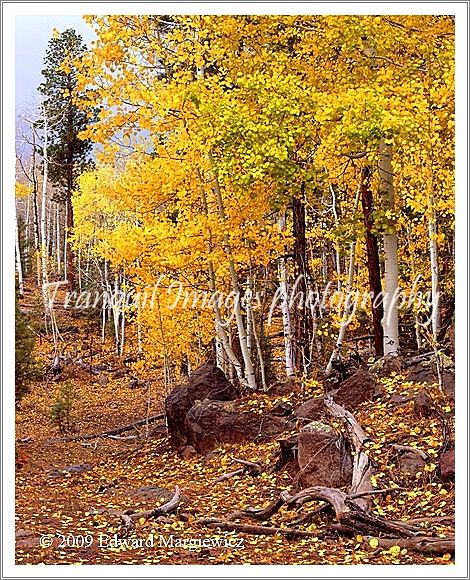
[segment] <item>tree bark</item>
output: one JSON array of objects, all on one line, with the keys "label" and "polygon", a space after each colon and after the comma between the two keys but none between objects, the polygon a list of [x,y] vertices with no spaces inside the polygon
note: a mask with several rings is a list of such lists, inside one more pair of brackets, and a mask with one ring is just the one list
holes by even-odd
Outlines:
[{"label": "tree bark", "polygon": [[366,166],[362,169],[361,180],[361,194],[363,213],[363,217],[366,233],[366,239],[367,261],[369,284],[372,306],[373,329],[375,352],[377,357],[383,356],[384,352],[382,319],[383,317],[383,305],[381,297],[382,289],[381,283],[379,253],[378,242],[377,238],[372,232],[373,220],[372,216],[373,208],[373,199],[370,187],[370,168]]},{"label": "tree bark", "polygon": [[[330,375],[333,369],[333,363],[335,359],[341,356],[341,350],[350,316],[350,295],[352,288],[354,276],[355,260],[356,241],[354,238],[350,245],[350,254],[347,283],[346,288],[346,297],[342,322],[341,322],[335,349],[334,350],[330,358],[325,372],[326,376]],[[355,216],[358,205],[362,182],[361,181],[356,193],[353,209],[353,217]]]},{"label": "tree bark", "polygon": [[[227,331],[221,313],[219,302],[216,296],[216,280],[213,262],[209,258],[208,265],[209,288],[212,294],[212,302],[214,313],[216,335],[219,343],[225,352],[230,363],[235,370],[238,378],[243,385],[245,383],[242,365],[232,349]],[[200,186],[201,198],[204,214],[207,218],[209,215],[209,211],[207,197],[203,182],[201,172],[197,170],[198,179]],[[207,243],[207,248],[209,254],[212,250],[212,239],[210,231]]]},{"label": "tree bark", "polygon": [[24,292],[23,271],[21,256],[20,246],[18,224],[17,215],[16,200],[15,203],[15,249],[16,263],[16,267],[18,278],[18,289],[20,297],[23,297]]},{"label": "tree bark", "polygon": [[[383,310],[384,354],[394,356],[398,354],[399,348],[398,307],[397,301],[398,285],[398,240],[395,225],[392,218],[387,218],[386,227],[383,237],[384,247],[384,262],[385,266],[384,279],[384,303]],[[391,212],[394,208],[393,173],[391,160],[393,148],[382,139],[379,145],[379,161],[378,165],[380,181],[379,192],[384,209]]]},{"label": "tree bark", "polygon": [[[228,234],[224,233],[224,251],[228,260],[232,290],[235,296],[234,311],[242,355],[244,364],[245,376],[248,387],[254,390],[256,389],[256,381],[255,374],[248,345],[246,328],[241,311],[240,301],[241,295],[239,285]],[[226,224],[226,218],[222,194],[216,172],[213,157],[209,152],[209,159],[211,164],[214,181],[213,189],[216,199],[218,210],[218,214],[222,224]]]},{"label": "tree bark", "polygon": [[[285,355],[285,366],[287,378],[295,375],[294,352],[291,317],[289,305],[289,292],[288,271],[287,260],[284,256],[279,259],[279,287],[281,302]],[[286,228],[286,219],[285,212],[282,212],[279,217],[278,222],[280,230],[285,232]]]},{"label": "tree bark", "polygon": [[[67,246],[67,279],[69,291],[73,291],[75,283],[74,255],[72,246],[70,242],[70,235],[72,234],[74,226],[74,220],[72,200],[72,195],[74,184],[73,168],[74,160],[73,145],[69,140],[67,147],[67,184],[66,195],[67,217],[67,221],[66,225],[67,229],[67,236],[66,240]],[[70,134],[73,134],[73,122],[71,105],[69,105],[67,116]]]},{"label": "tree bark", "polygon": [[294,303],[294,342],[295,350],[294,355],[295,369],[306,374],[311,363],[311,354],[310,350],[312,329],[312,322],[311,311],[308,305],[308,297],[310,274],[308,264],[306,246],[306,222],[305,199],[305,184],[301,183],[300,197],[293,197],[293,225],[294,247],[293,249],[295,273],[294,294],[295,298]]}]

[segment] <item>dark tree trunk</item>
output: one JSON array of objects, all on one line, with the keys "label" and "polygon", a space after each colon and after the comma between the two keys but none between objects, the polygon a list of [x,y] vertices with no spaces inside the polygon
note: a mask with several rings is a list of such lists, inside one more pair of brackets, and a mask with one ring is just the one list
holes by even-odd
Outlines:
[{"label": "dark tree trunk", "polygon": [[[69,241],[69,237],[72,233],[74,225],[73,209],[72,202],[72,193],[74,186],[73,166],[74,158],[73,144],[70,140],[67,145],[67,173],[66,198],[65,202],[67,206],[67,261],[67,279],[69,291],[73,291],[75,284],[74,254],[71,243]],[[69,106],[68,115],[69,134],[73,134],[73,114],[71,106]]]},{"label": "dark tree trunk", "polygon": [[372,213],[373,211],[373,199],[372,192],[369,185],[370,177],[370,168],[364,167],[362,171],[361,180],[361,194],[364,222],[366,233],[367,264],[368,268],[369,285],[371,293],[373,328],[375,352],[377,357],[383,356],[383,328],[381,323],[383,316],[383,302],[381,299],[378,304],[374,304],[376,296],[380,295],[382,291],[378,242],[377,237],[372,233],[373,221]]},{"label": "dark tree trunk", "polygon": [[311,354],[310,350],[312,334],[312,320],[310,307],[308,303],[308,294],[310,287],[310,279],[308,262],[307,258],[306,231],[305,190],[305,184],[301,183],[300,197],[294,197],[292,206],[293,216],[293,226],[294,246],[293,250],[294,262],[294,272],[295,276],[293,294],[296,298],[293,303],[294,333],[294,359],[296,372],[307,370],[311,362]]}]

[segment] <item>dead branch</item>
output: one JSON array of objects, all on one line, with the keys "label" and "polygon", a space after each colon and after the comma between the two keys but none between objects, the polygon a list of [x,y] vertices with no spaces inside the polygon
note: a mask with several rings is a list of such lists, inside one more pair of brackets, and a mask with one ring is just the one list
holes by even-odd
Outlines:
[{"label": "dead branch", "polygon": [[364,442],[369,438],[351,413],[333,401],[332,395],[327,395],[324,402],[327,409],[333,417],[342,420],[346,427],[354,450],[353,471],[351,487],[349,493],[350,497],[356,494],[361,494],[356,502],[356,506],[368,513],[372,505],[367,493],[373,490],[371,479],[371,466],[369,458],[363,447]]},{"label": "dead branch", "polygon": [[424,452],[420,450],[410,446],[396,444],[392,444],[391,447],[399,451],[411,452],[417,455],[425,461],[429,459],[428,455]]},{"label": "dead branch", "polygon": [[119,434],[137,427],[139,427],[151,422],[164,418],[165,414],[158,414],[134,422],[123,426],[117,427],[107,431],[91,434],[80,435],[60,438],[47,439],[47,443],[58,443],[75,441],[88,440],[103,437],[108,437]]},{"label": "dead branch", "polygon": [[231,472],[226,473],[219,477],[216,481],[216,483],[222,482],[235,476],[243,474],[245,472],[245,468],[240,468],[236,470]]},{"label": "dead branch", "polygon": [[134,522],[142,518],[146,519],[152,517],[154,518],[167,515],[173,512],[178,506],[181,501],[181,491],[178,485],[176,484],[174,496],[167,502],[161,506],[155,509],[138,512],[136,512],[129,510],[121,515],[122,525],[119,531],[119,537],[126,537],[134,527]]},{"label": "dead branch", "polygon": [[404,362],[403,366],[406,368],[412,366],[417,363],[425,360],[431,357],[434,353],[434,351],[429,351],[431,352],[424,353],[415,357],[411,358]]},{"label": "dead branch", "polygon": [[261,526],[259,525],[245,524],[214,518],[204,518],[197,520],[198,525],[214,528],[218,528],[222,530],[233,531],[257,535],[273,535],[278,534],[293,538],[298,537],[317,537],[319,533],[296,529]]},{"label": "dead branch", "polygon": [[219,477],[216,481],[216,483],[224,481],[238,475],[245,473],[249,473],[250,475],[257,476],[261,474],[264,468],[257,462],[252,462],[236,458],[233,458],[233,461],[243,465],[243,467],[231,472],[226,473]]},{"label": "dead branch", "polygon": [[263,470],[262,466],[258,463],[256,462],[252,462],[241,459],[236,458],[232,458],[235,462],[245,466],[246,467],[248,467],[250,471],[259,474],[261,474]]}]

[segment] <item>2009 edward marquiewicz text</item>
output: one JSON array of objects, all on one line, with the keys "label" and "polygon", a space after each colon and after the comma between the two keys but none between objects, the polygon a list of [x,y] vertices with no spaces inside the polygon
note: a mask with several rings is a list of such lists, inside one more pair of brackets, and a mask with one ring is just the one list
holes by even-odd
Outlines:
[{"label": "2009 edward marquiewicz text", "polygon": [[100,534],[97,539],[98,548],[113,548],[136,549],[147,547],[148,548],[166,548],[192,550],[203,548],[243,548],[244,538],[220,537],[204,537],[182,538],[171,534],[167,536],[161,534],[157,535],[151,534],[144,538],[119,538],[117,534],[112,535]]}]

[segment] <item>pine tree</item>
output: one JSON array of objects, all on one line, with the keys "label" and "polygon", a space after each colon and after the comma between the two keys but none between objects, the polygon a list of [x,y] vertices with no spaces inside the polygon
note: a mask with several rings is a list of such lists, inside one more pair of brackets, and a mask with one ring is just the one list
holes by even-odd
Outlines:
[{"label": "pine tree", "polygon": [[[49,120],[49,144],[47,148],[50,181],[58,188],[60,199],[66,204],[67,226],[69,234],[74,225],[71,197],[78,175],[91,166],[90,154],[93,146],[91,140],[81,140],[78,136],[94,118],[95,110],[83,111],[76,106],[75,101],[77,94],[77,75],[75,63],[84,55],[87,49],[80,36],[71,28],[51,38],[45,58],[46,68],[41,72],[45,80],[38,89],[45,98],[44,105],[46,114]],[[67,280],[71,290],[74,285],[74,265],[72,247],[67,243],[67,260],[66,264]],[[85,96],[79,95],[82,100]]]},{"label": "pine tree", "polygon": [[35,341],[28,324],[28,318],[19,308],[17,301],[15,307],[15,397],[17,401],[27,392],[29,384],[37,377],[38,369],[37,363],[33,356],[34,345]]}]

